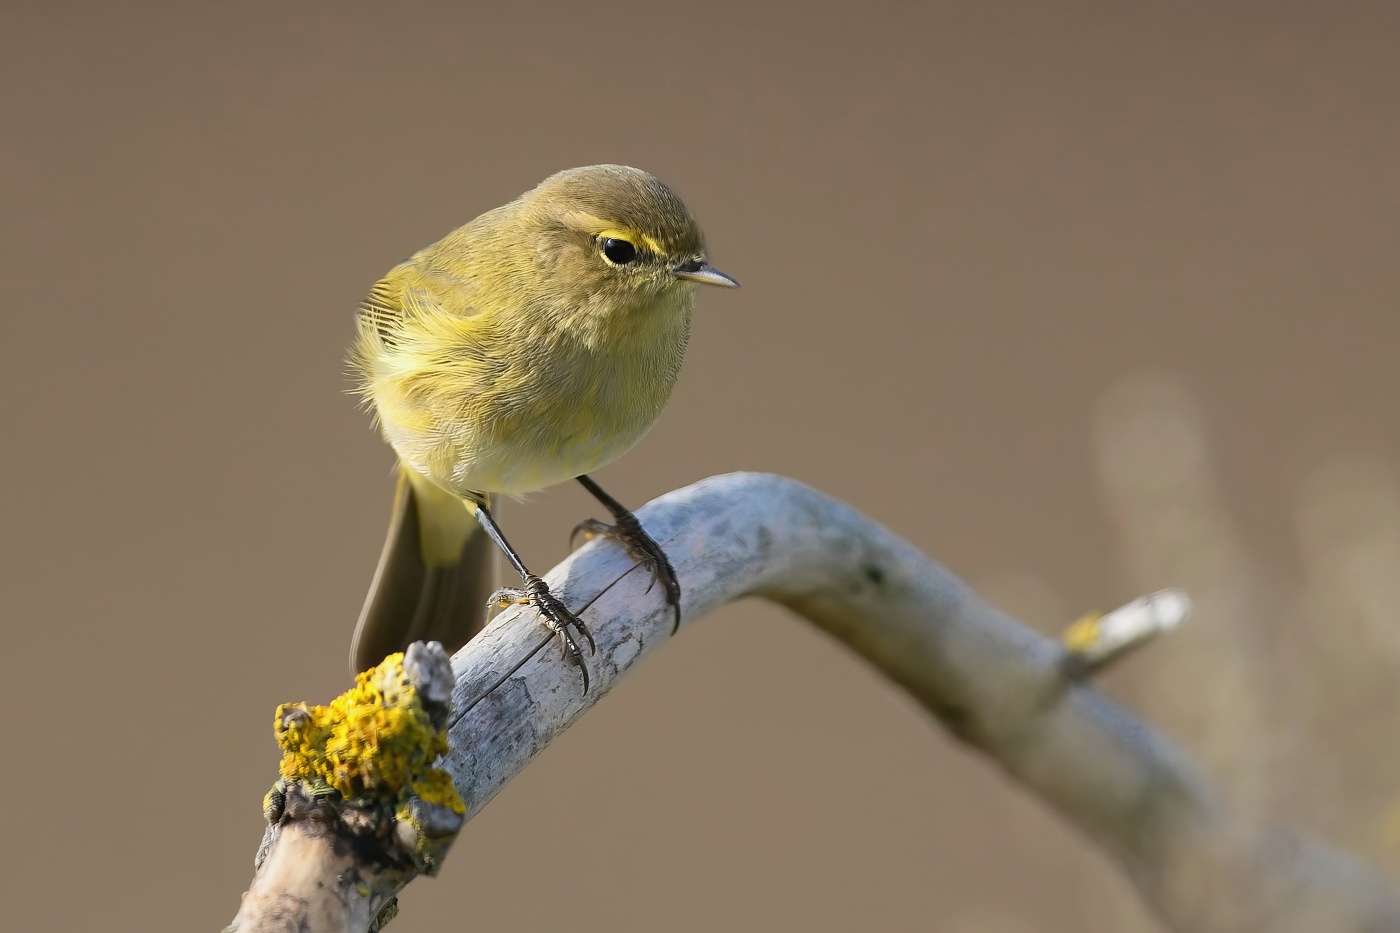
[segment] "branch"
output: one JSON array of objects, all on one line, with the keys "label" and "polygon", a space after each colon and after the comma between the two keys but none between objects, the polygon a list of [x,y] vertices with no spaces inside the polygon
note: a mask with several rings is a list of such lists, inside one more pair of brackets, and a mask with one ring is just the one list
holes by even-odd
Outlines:
[{"label": "branch", "polygon": [[[981,752],[1082,831],[1119,865],[1168,928],[1185,931],[1348,931],[1400,929],[1400,901],[1388,882],[1360,861],[1303,838],[1252,828],[1232,818],[1186,758],[1168,741],[1082,681],[1083,676],[1180,618],[1185,606],[1172,595],[1074,626],[1064,644],[1041,636],[983,602],[941,566],[857,511],[792,480],[761,474],[733,474],[705,480],[657,499],[638,515],[667,552],[682,582],[684,619],[690,623],[735,598],[753,595],[772,599],[817,624],[910,693],[956,737]],[[528,609],[504,612],[453,659],[455,723],[450,727],[451,752],[444,762],[472,816],[557,735],[593,704],[648,651],[669,639],[672,615],[641,569],[614,545],[603,540],[584,547],[549,574],[550,587],[590,625],[598,653],[588,659],[594,686],[581,696],[579,672],[563,662]]]}]

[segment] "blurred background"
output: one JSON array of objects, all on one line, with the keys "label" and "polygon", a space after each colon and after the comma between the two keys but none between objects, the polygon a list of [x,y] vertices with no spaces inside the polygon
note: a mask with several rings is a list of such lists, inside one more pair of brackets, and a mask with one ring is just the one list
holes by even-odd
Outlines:
[{"label": "blurred background", "polygon": [[[4,284],[0,395],[5,400],[0,590],[6,607],[7,913],[16,930],[138,923],[149,929],[218,929],[234,916],[262,829],[260,798],[276,774],[271,711],[283,700],[324,702],[348,685],[347,643],[380,548],[392,494],[391,455],[348,393],[342,358],[356,304],[379,274],[419,247],[563,167],[614,160],[651,169],[679,190],[706,229],[715,263],[744,282],[741,292],[701,294],[687,368],[666,416],[644,443],[598,478],[632,505],[713,473],[744,469],[783,472],[853,502],[1043,632],[1167,584],[1187,588],[1198,606],[1190,625],[1119,665],[1103,686],[1187,748],[1238,811],[1305,830],[1400,871],[1400,266],[1400,78],[1394,54],[1400,7],[1386,3],[940,3],[632,5],[9,3],[0,15],[0,263]],[[471,822],[439,878],[413,884],[392,930],[942,930],[954,933],[1156,929],[1103,856],[841,649],[776,608],[746,602],[686,628]],[[536,567],[562,559],[569,528],[597,509],[572,483],[507,510],[508,529]]]}]

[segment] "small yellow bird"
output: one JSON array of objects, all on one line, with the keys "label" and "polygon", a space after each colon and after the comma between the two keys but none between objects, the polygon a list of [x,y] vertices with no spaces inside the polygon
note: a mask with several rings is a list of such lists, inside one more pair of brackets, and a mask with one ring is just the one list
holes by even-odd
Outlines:
[{"label": "small yellow bird", "polygon": [[[580,667],[586,692],[589,674],[571,627],[593,646],[587,629],[526,566],[503,535],[491,511],[495,496],[519,497],[574,477],[612,513],[613,524],[585,521],[577,530],[613,536],[654,571],[679,622],[679,586],[667,557],[630,512],[585,475],[617,458],[637,443],[661,415],[679,371],[687,344],[696,283],[736,287],[738,282],[708,265],[702,233],[680,198],[656,177],[632,167],[601,165],[560,171],[514,201],[481,215],[391,270],[361,303],[350,361],[362,392],[400,461],[400,479],[389,533],[351,645],[351,668],[362,671],[416,640],[434,639],[453,652],[480,629],[487,606],[531,603]],[[477,530],[483,529],[523,578],[521,587],[495,590],[491,544]]]}]

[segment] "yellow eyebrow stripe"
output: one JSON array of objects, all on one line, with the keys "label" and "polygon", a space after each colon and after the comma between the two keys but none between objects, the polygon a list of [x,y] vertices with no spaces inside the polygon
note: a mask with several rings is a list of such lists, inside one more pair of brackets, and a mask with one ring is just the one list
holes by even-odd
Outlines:
[{"label": "yellow eyebrow stripe", "polygon": [[599,237],[610,237],[628,240],[635,245],[644,246],[655,255],[665,255],[665,250],[661,242],[637,230],[614,226],[612,222],[581,211],[571,211],[566,218],[571,224],[586,230]]},{"label": "yellow eyebrow stripe", "polygon": [[654,255],[665,255],[661,245],[657,240],[638,231],[625,228],[608,228],[598,232],[598,236],[605,238],[609,237],[627,240],[636,245],[644,246]]}]

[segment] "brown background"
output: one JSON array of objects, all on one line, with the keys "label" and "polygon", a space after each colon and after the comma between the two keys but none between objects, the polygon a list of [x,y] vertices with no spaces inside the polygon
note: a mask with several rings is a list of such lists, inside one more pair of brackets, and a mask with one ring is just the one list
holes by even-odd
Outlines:
[{"label": "brown background", "polygon": [[[416,248],[564,166],[614,160],[650,168],[677,187],[705,225],[715,263],[744,282],[741,292],[702,294],[690,359],[668,414],[647,441],[600,479],[632,504],[717,471],[785,472],[856,503],[1044,630],[1172,582],[1198,595],[1192,627],[1124,664],[1106,685],[1195,753],[1238,807],[1309,829],[1397,869],[1396,647],[1388,625],[1400,537],[1400,306],[1400,81],[1396,4],[1019,4],[435,4],[132,4],[6,4],[0,29],[0,385],[5,405],[3,548],[7,928],[219,929],[235,912],[261,830],[258,800],[275,775],[270,713],[281,700],[327,700],[346,685],[345,645],[379,549],[390,497],[390,456],[346,391],[342,360],[354,305],[379,273]],[[744,603],[694,627],[649,661],[471,823],[440,878],[413,885],[394,930],[942,929],[962,933],[1149,929],[1127,888],[1091,848],[842,651],[772,607]],[[509,511],[511,534],[540,567],[564,556],[567,528],[592,510],[579,490],[559,488]]]}]

